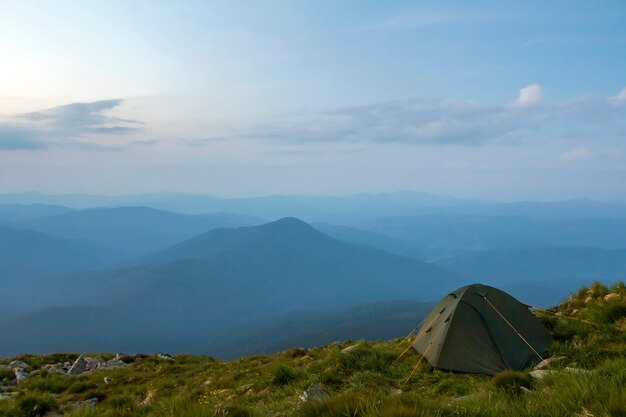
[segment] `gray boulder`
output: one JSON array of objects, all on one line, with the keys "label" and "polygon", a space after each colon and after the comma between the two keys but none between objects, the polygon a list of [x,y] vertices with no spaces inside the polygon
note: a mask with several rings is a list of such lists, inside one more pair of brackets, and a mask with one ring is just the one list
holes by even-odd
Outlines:
[{"label": "gray boulder", "polygon": [[320,387],[316,384],[311,384],[303,393],[299,398],[304,402],[325,401],[331,397]]},{"label": "gray boulder", "polygon": [[22,382],[28,377],[28,373],[26,373],[23,369],[19,368],[16,368],[14,371],[16,379],[16,384],[18,385]]},{"label": "gray boulder", "polygon": [[86,370],[86,362],[82,354],[74,361],[68,372],[69,375],[79,375],[85,372]]},{"label": "gray boulder", "polygon": [[20,360],[15,360],[11,362],[10,362],[8,366],[8,368],[13,369],[13,370],[19,368],[19,369],[28,370],[31,368],[28,364]]}]

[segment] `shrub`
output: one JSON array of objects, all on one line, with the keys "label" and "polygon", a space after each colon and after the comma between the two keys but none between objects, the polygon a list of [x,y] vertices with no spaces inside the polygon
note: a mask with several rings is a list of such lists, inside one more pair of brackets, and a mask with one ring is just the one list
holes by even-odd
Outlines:
[{"label": "shrub", "polygon": [[307,354],[306,350],[305,350],[301,348],[291,348],[285,352],[286,355],[291,358],[296,358],[304,356]]},{"label": "shrub", "polygon": [[108,399],[108,403],[110,407],[119,411],[132,410],[135,408],[135,404],[129,396],[123,395],[119,395]]},{"label": "shrub", "polygon": [[620,300],[620,302],[608,304],[603,311],[602,318],[605,323],[612,323],[626,316],[626,302]]},{"label": "shrub", "polygon": [[325,370],[320,376],[319,381],[323,384],[337,387],[341,385],[344,381],[344,379],[339,375],[335,372],[330,371],[326,372]]},{"label": "shrub", "polygon": [[80,381],[80,380],[75,382],[66,390],[70,393],[77,394],[75,393],[80,393],[93,389],[97,387],[97,384],[93,381]]},{"label": "shrub", "polygon": [[280,365],[272,370],[272,384],[277,385],[285,385],[289,383],[296,378],[296,374],[292,369],[284,365]]},{"label": "shrub", "polygon": [[24,382],[24,387],[34,390],[46,393],[58,394],[64,392],[72,383],[72,379],[67,376],[52,373],[42,377],[38,378],[33,377],[28,379]]},{"label": "shrub", "polygon": [[2,381],[4,379],[12,380],[15,379],[15,376],[13,371],[9,369],[0,369],[0,381]]},{"label": "shrub", "polygon": [[596,281],[594,282],[593,282],[591,287],[590,290],[594,298],[597,298],[605,296],[609,291],[607,287],[601,283],[597,281]]},{"label": "shrub", "polygon": [[530,374],[508,370],[497,374],[493,377],[492,381],[495,386],[509,393],[519,393],[521,387],[529,388],[531,383],[531,379],[529,375]]},{"label": "shrub", "polygon": [[38,396],[31,394],[27,394],[17,400],[17,407],[25,417],[42,417],[49,411],[56,409],[57,405],[54,399],[50,396]]},{"label": "shrub", "polygon": [[351,351],[346,353],[339,353],[338,363],[344,371],[351,371],[351,372],[364,370],[379,371],[386,371],[393,362],[397,355],[376,349],[365,344],[355,348]]},{"label": "shrub", "polygon": [[445,379],[441,381],[434,386],[433,391],[434,394],[444,394],[458,396],[466,395],[468,393],[469,387],[467,382],[453,378]]},{"label": "shrub", "polygon": [[124,355],[119,358],[119,360],[127,364],[129,364],[134,363],[137,357],[135,356],[128,355]]}]

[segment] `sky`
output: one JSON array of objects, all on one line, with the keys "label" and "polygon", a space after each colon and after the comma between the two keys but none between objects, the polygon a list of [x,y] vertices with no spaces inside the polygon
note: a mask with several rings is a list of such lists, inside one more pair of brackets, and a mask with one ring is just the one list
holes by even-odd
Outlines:
[{"label": "sky", "polygon": [[91,193],[115,194],[174,191],[230,197],[278,194],[343,194],[413,190],[453,196],[499,200],[551,200],[573,198],[620,199],[626,196],[626,7],[625,1],[358,1],[126,1],[0,0],[0,192]]}]

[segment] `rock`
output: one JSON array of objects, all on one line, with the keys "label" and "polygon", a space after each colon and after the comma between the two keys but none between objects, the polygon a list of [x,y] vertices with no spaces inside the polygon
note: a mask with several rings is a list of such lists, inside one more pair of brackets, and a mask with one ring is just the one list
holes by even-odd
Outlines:
[{"label": "rock", "polygon": [[356,343],[356,344],[349,346],[341,350],[342,353],[348,353],[354,350],[360,346],[361,346],[361,343]]},{"label": "rock", "polygon": [[556,357],[552,357],[545,359],[538,364],[533,368],[535,370],[539,370],[543,369],[547,367],[552,363],[558,362],[562,361],[566,359],[566,356],[554,356]]},{"label": "rock", "polygon": [[84,357],[85,363],[85,370],[88,371],[92,371],[99,368],[104,361],[102,358]]},{"label": "rock", "polygon": [[166,353],[158,353],[157,356],[158,358],[163,360],[174,361],[174,360],[173,356]]},{"label": "rock", "polygon": [[156,396],[157,391],[153,389],[148,391],[146,396],[142,402],[140,404],[144,406],[146,406],[150,404],[154,399]]},{"label": "rock", "polygon": [[45,364],[41,366],[41,369],[47,370],[48,372],[52,372],[64,374],[67,374],[68,369],[64,367],[62,363],[59,363],[55,364]]},{"label": "rock", "polygon": [[615,293],[608,293],[604,298],[605,301],[609,301],[619,299],[622,297],[619,294]]},{"label": "rock", "polygon": [[127,366],[127,364],[120,360],[117,360],[113,359],[106,362],[102,363],[101,363],[98,369],[114,369]]},{"label": "rock", "polygon": [[20,368],[16,368],[14,371],[16,379],[15,378],[17,386],[18,385],[25,380],[28,376],[28,374]]},{"label": "rock", "polygon": [[28,370],[32,367],[31,366],[24,362],[20,360],[13,360],[15,361],[10,362],[8,366],[8,368],[14,370],[18,368],[22,369],[27,371]]},{"label": "rock", "polygon": [[591,302],[592,300],[593,302],[593,298],[592,296],[588,296],[584,301],[585,304],[587,304]]},{"label": "rock", "polygon": [[86,362],[82,355],[80,355],[74,362],[68,372],[69,375],[79,375],[85,372],[86,370]]},{"label": "rock", "polygon": [[396,388],[391,388],[390,391],[390,395],[393,396],[399,395],[403,393],[402,389]]},{"label": "rock", "polygon": [[534,370],[529,373],[530,376],[535,379],[541,379],[548,375],[556,373],[554,372],[556,371],[541,369],[537,370]]},{"label": "rock", "polygon": [[522,394],[526,394],[531,393],[533,392],[529,389],[523,386],[520,387],[520,391]]},{"label": "rock", "polygon": [[95,398],[90,398],[84,401],[79,402],[74,404],[73,407],[75,408],[79,408],[88,407],[92,408],[96,407],[99,402],[99,399],[94,397]]},{"label": "rock", "polygon": [[329,399],[330,397],[322,388],[315,384],[311,384],[303,393],[299,398],[304,402],[323,401]]},{"label": "rock", "polygon": [[105,385],[109,385],[111,382],[112,381],[110,377],[106,376],[108,377],[104,377],[103,382],[104,380]]}]

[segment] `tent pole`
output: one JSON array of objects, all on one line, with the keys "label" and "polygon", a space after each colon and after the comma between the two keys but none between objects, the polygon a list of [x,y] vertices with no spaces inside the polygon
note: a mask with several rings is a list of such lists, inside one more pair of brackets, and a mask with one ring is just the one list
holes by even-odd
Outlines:
[{"label": "tent pole", "polygon": [[486,296],[483,296],[484,299],[497,313],[513,330],[524,343],[538,356],[541,361],[545,360],[531,345],[520,333],[504,316],[487,298]]},{"label": "tent pole", "polygon": [[[425,332],[417,335],[415,340],[411,343],[409,345],[394,361],[395,362],[401,358],[411,347],[417,340],[427,333]],[[441,311],[425,326],[423,327],[428,327],[434,323],[441,315]],[[407,336],[401,343],[403,343],[413,332],[416,328],[421,326],[425,320],[425,318],[417,327],[412,331]]]},{"label": "tent pole", "polygon": [[[406,384],[417,369],[433,344],[433,342],[431,342],[424,351],[424,352],[419,360],[409,375],[404,382],[403,385],[407,385]],[[445,321],[444,324],[439,331],[440,332],[436,335],[438,336],[441,331],[446,327],[447,323]],[[433,338],[435,338],[434,335]]]}]

